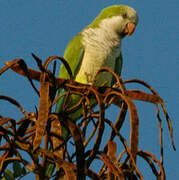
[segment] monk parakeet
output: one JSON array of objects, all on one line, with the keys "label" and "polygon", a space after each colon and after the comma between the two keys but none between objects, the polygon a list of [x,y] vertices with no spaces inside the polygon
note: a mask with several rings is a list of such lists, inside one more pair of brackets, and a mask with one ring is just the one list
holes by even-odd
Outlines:
[{"label": "monk parakeet", "polygon": [[[64,53],[64,57],[70,66],[74,77],[75,81],[86,84],[90,84],[93,80],[96,73],[101,67],[108,67],[120,76],[122,66],[121,43],[122,39],[127,35],[129,36],[133,33],[138,22],[138,17],[136,11],[132,8],[128,6],[124,5],[114,5],[103,9],[99,15],[95,18],[93,22],[84,29],[76,36],[71,40],[66,49]],[[95,84],[96,86],[100,86],[104,85],[110,87],[115,83],[113,80],[112,75],[108,72],[102,72],[97,76]],[[81,117],[82,113],[81,107],[74,112],[69,114],[70,118],[75,121]],[[61,67],[59,77],[65,79],[69,79],[69,75],[64,65],[62,63]],[[79,101],[80,97],[76,95],[71,95],[68,101],[69,107],[75,104]],[[60,113],[64,102],[64,98],[60,98],[58,102],[56,108],[56,114]],[[60,89],[58,94],[61,94],[66,90]]]}]

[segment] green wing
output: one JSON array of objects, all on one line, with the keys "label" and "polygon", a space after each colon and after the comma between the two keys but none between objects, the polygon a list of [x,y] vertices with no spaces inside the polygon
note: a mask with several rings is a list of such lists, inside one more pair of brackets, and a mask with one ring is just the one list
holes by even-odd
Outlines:
[{"label": "green wing", "polygon": [[[64,57],[65,59],[68,63],[72,71],[73,76],[75,77],[81,64],[84,52],[84,48],[81,42],[82,36],[83,35],[79,34],[73,38],[68,45],[64,53]],[[59,76],[61,78],[69,79],[69,75],[64,65],[62,63]]]},{"label": "green wing", "polygon": [[[84,52],[84,48],[81,42],[82,37],[81,34],[79,34],[73,38],[68,45],[64,53],[64,57],[65,59],[68,63],[72,71],[72,72],[74,79],[78,71],[81,64]],[[64,65],[62,63],[59,76],[60,78],[69,79],[69,75]],[[57,103],[55,112],[58,113],[62,110],[62,107],[64,103],[65,96],[64,96],[58,100],[58,103]],[[73,96],[70,96],[70,101],[74,102],[70,105],[72,105],[78,102],[80,100],[75,95],[71,95]],[[59,89],[58,94],[63,94],[65,91],[65,89]]]},{"label": "green wing", "polygon": [[[118,58],[116,58],[114,73],[115,72],[119,77],[120,75],[122,70],[122,66],[123,62],[122,54],[121,52]],[[116,79],[113,77],[111,85],[111,87],[116,83]]]}]

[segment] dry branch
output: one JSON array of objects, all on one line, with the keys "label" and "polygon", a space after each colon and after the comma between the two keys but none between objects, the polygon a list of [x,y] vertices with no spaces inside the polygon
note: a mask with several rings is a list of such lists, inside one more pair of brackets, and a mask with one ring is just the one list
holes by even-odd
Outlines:
[{"label": "dry branch", "polygon": [[[93,179],[117,179],[136,178],[143,179],[143,176],[137,166],[137,157],[139,156],[145,159],[149,165],[157,179],[166,180],[165,173],[163,166],[163,148],[162,129],[161,125],[162,121],[160,117],[158,105],[161,105],[168,124],[172,145],[175,151],[173,136],[173,132],[170,119],[167,112],[162,99],[154,89],[144,81],[135,79],[124,81],[108,68],[104,67],[97,72],[96,76],[103,71],[107,71],[114,76],[116,83],[113,88],[105,87],[94,87],[95,77],[92,85],[82,84],[74,81],[72,72],[68,64],[63,57],[55,56],[49,57],[42,65],[42,60],[32,53],[32,55],[36,62],[39,69],[38,71],[27,67],[26,63],[21,59],[16,59],[6,64],[0,71],[0,75],[4,75],[5,71],[11,69],[20,75],[27,77],[35,92],[39,94],[39,109],[35,112],[26,112],[20,104],[16,100],[4,95],[0,95],[0,100],[5,100],[19,108],[24,117],[17,121],[10,117],[4,117],[0,114],[0,155],[0,175],[3,176],[8,165],[17,161],[22,163],[28,170],[36,174],[36,179],[45,179],[56,178],[64,176],[68,179],[85,179],[87,176]],[[161,159],[159,162],[153,154],[143,150],[138,150],[139,134],[138,136],[139,123],[138,110],[135,105],[134,100],[153,103],[156,107],[160,133]],[[55,69],[51,72],[48,68],[48,65],[55,60],[60,60],[65,66],[69,75],[69,79],[62,79],[54,77]],[[129,110],[130,120],[130,143],[128,147],[126,139],[121,135],[120,130],[125,121],[127,110]],[[115,121],[106,119],[106,109],[112,104],[119,106],[119,114]],[[146,87],[152,92],[147,93],[139,89],[127,90],[124,86],[128,83],[137,83]],[[82,117],[76,122],[72,121],[69,114],[82,107]],[[61,97],[64,101],[62,110],[59,115],[52,111],[53,107]],[[103,152],[101,146],[104,133],[106,133],[106,124],[111,128],[111,135],[109,132],[109,138],[105,144]],[[94,163],[98,159],[103,160],[103,165],[98,168],[99,174],[90,169],[90,165]],[[74,94],[80,97],[79,101],[70,106],[69,97]],[[124,147],[121,151],[117,159],[116,143],[122,143]],[[25,151],[29,156],[31,161],[24,159],[21,154],[21,150]],[[65,140],[62,133],[64,128],[69,129],[69,135]],[[91,99],[95,100],[99,110],[96,113],[93,109],[94,104],[91,104]],[[56,96],[58,88],[62,88],[67,91],[57,96]],[[36,88],[33,82],[35,80],[40,83],[40,91]],[[157,172],[154,162],[160,168],[159,172]],[[124,155],[128,156],[122,163],[121,160]],[[91,125],[93,126],[90,133],[87,132]],[[117,142],[112,141],[117,137]],[[91,149],[87,146],[91,144]],[[57,66],[55,62],[54,68]],[[72,145],[71,141],[75,142]],[[43,142],[43,136],[45,137]]]}]

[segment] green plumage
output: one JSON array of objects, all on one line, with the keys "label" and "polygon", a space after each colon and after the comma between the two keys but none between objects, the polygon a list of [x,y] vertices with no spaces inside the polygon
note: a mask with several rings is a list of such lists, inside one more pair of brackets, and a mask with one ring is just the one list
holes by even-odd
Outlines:
[{"label": "green plumage", "polygon": [[[81,62],[82,57],[84,49],[82,44],[81,42],[82,36],[80,32],[79,34],[72,39],[68,45],[64,53],[64,57],[65,59],[68,63],[72,71],[73,76],[75,77],[75,76],[77,69],[79,66]],[[59,77],[62,78],[69,79],[69,75],[64,65],[61,65],[61,67]]]},{"label": "green plumage", "polygon": [[101,19],[110,18],[117,15],[121,14],[121,15],[125,13],[127,11],[125,10],[131,7],[124,5],[115,5],[108,7],[104,8],[101,12],[88,27],[95,28],[99,27],[99,22],[100,24]]}]

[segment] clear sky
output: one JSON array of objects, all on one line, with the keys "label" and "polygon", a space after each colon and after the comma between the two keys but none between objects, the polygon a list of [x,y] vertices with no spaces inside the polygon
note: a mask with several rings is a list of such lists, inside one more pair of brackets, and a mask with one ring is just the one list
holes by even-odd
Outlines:
[{"label": "clear sky", "polygon": [[[178,133],[179,127],[178,115],[179,99],[179,40],[179,4],[178,0],[152,0],[148,1],[140,0],[123,0],[119,1],[115,0],[44,0],[0,0],[0,68],[3,67],[3,63],[18,58],[23,58],[30,67],[36,68],[35,64],[31,56],[32,52],[43,59],[53,55],[63,56],[64,49],[69,41],[74,36],[93,20],[104,7],[115,4],[126,4],[135,8],[139,16],[139,23],[134,34],[130,37],[124,39],[122,48],[124,63],[122,74],[123,79],[137,78],[147,82],[156,89],[164,100],[171,119],[174,130],[174,137],[177,150],[175,153],[171,147],[166,121],[163,116],[164,142],[164,148],[165,168],[168,180],[179,178],[178,167],[179,156],[178,152],[179,144],[179,137]],[[19,101],[26,111],[34,111],[34,105],[38,105],[38,98],[27,81],[22,77],[9,70],[0,77],[0,94],[11,96]],[[152,104],[140,102],[137,106],[140,119],[140,144],[139,148],[150,151],[159,157],[158,131],[158,127],[154,106]],[[13,106],[7,103],[0,101],[0,114],[7,116],[18,117],[22,114],[10,111]],[[144,179],[149,180],[155,179],[150,170],[143,160],[139,166],[143,169],[144,175]],[[127,118],[125,128],[122,129],[124,133],[128,133],[129,120]],[[114,112],[109,114],[116,114]]]}]

